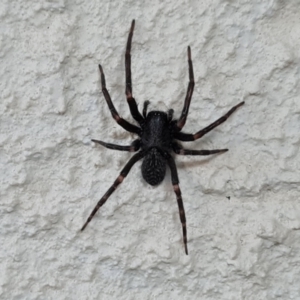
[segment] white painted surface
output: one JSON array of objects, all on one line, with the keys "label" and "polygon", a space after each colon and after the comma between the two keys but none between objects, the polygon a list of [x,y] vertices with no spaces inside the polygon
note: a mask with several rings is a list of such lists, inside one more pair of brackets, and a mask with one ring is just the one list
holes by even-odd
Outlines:
[{"label": "white painted surface", "polygon": [[[1,0],[0,61],[1,118],[0,151],[1,182],[0,223],[0,299],[300,299],[300,208],[299,204],[300,86],[300,4],[299,0],[275,1],[150,1],[138,4],[134,1],[15,1]],[[83,232],[78,231],[95,205],[117,176],[120,170],[132,154],[107,150],[90,142],[92,137],[125,145],[135,138],[118,126],[111,117],[100,90],[98,63],[102,63],[106,76],[108,89],[120,114],[132,122],[124,93],[124,50],[130,23],[134,17],[136,22],[132,51],[133,91],[141,107],[145,100],[151,100],[151,109],[176,109],[175,117],[180,115],[188,81],[186,46],[192,47],[196,86],[185,131],[194,132],[209,124],[241,100],[247,103],[226,122],[198,142],[185,144],[192,149],[230,148],[228,153],[207,158],[179,157],[177,162],[187,219],[190,256],[185,256],[177,205],[168,174],[163,184],[154,188],[142,181],[139,163]]]}]

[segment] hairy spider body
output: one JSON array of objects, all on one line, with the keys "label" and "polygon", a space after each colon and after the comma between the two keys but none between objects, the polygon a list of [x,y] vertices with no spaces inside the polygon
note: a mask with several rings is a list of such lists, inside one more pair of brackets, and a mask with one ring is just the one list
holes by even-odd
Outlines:
[{"label": "hairy spider body", "polygon": [[162,152],[157,148],[152,148],[147,151],[147,152],[142,163],[142,175],[145,181],[151,185],[153,186],[157,185],[162,182],[165,176],[166,170],[167,161]]},{"label": "hairy spider body", "polygon": [[172,133],[172,129],[166,113],[161,111],[152,111],[146,116],[144,124],[141,125],[142,130],[141,137],[141,149],[145,154],[145,156],[142,165],[142,175],[146,182],[153,186],[158,184],[162,182],[165,176],[166,170],[167,161],[166,157],[165,152],[170,152],[173,138]]},{"label": "hairy spider body", "polygon": [[127,163],[121,171],[119,175],[112,185],[98,202],[85,223],[81,229],[82,232],[101,206],[105,203],[110,196],[123,181],[128,174],[133,165],[138,161],[143,159],[141,170],[142,170],[142,175],[146,182],[153,186],[162,182],[165,176],[167,165],[170,169],[171,173],[171,179],[176,196],[183,235],[183,241],[185,248],[185,253],[188,254],[186,221],[184,208],[179,185],[179,181],[175,162],[170,152],[181,155],[208,155],[227,152],[229,149],[203,150],[194,150],[184,149],[176,140],[185,142],[197,140],[227,120],[227,119],[236,109],[244,104],[243,101],[232,108],[224,115],[208,126],[194,134],[183,133],[181,131],[185,124],[188,114],[194,87],[194,78],[193,67],[191,57],[191,50],[188,46],[189,83],[181,115],[178,120],[173,120],[173,111],[171,108],[167,113],[160,111],[152,111],[147,114],[147,108],[150,102],[145,100],[142,115],[139,111],[135,100],[132,95],[131,66],[131,44],[135,22],[133,19],[128,37],[125,56],[125,71],[126,83],[125,92],[130,110],[132,116],[139,126],[134,125],[120,117],[113,104],[106,86],[105,77],[101,64],[99,67],[101,78],[102,92],[113,117],[118,124],[126,130],[139,136],[130,146],[124,146],[108,143],[98,140],[92,140],[93,142],[98,143],[107,148],[122,151],[137,152]]}]

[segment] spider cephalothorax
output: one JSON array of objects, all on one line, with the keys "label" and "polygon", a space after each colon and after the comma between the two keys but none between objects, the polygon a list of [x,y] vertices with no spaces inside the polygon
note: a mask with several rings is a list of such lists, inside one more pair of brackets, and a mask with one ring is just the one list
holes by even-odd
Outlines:
[{"label": "spider cephalothorax", "polygon": [[209,155],[228,151],[228,149],[206,150],[192,150],[184,149],[176,140],[185,142],[197,140],[210,131],[225,121],[236,109],[245,103],[242,102],[232,108],[223,116],[208,126],[194,134],[182,133],[181,131],[185,124],[187,117],[194,87],[194,78],[190,47],[188,47],[189,83],[183,109],[179,120],[173,120],[173,111],[171,108],[167,113],[160,111],[152,111],[147,114],[147,108],[150,101],[145,101],[142,115],[139,111],[136,102],[132,95],[131,68],[131,44],[135,22],[133,19],[128,37],[125,58],[125,63],[126,83],[125,92],[130,110],[132,116],[139,126],[134,125],[121,118],[118,113],[113,104],[106,86],[105,78],[101,64],[99,67],[101,78],[102,91],[109,108],[113,117],[119,125],[128,131],[136,134],[139,138],[133,141],[130,146],[123,146],[107,143],[97,140],[91,140],[107,148],[123,151],[137,152],[129,161],[122,170],[113,184],[99,201],[83,226],[81,230],[84,230],[98,210],[103,205],[118,186],[128,174],[133,165],[138,161],[143,159],[142,166],[142,175],[146,182],[152,185],[156,185],[162,182],[165,176],[167,166],[170,168],[173,187],[177,200],[183,233],[183,240],[186,254],[188,254],[187,241],[186,221],[184,208],[179,185],[179,181],[175,162],[170,152],[181,155]]}]

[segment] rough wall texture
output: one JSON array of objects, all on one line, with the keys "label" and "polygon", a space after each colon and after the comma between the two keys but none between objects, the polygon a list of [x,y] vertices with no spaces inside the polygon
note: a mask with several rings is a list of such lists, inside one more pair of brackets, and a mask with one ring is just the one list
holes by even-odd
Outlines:
[{"label": "rough wall texture", "polygon": [[[90,1],[86,0],[20,1],[2,0],[0,4],[0,89],[1,93],[0,176],[1,185],[0,220],[0,299],[300,299],[300,187],[299,131],[300,125],[300,25],[300,4],[299,0],[279,1],[242,0],[164,1]],[[109,91],[121,116],[132,121],[124,94],[124,51],[128,30],[133,17],[136,21],[132,53],[133,88],[140,107],[145,100],[151,100],[150,109],[174,109],[177,118],[181,111],[188,81],[186,46],[192,47],[196,86],[185,131],[194,132],[211,123],[240,101],[247,102],[228,121],[197,142],[186,144],[188,148],[201,149],[230,148],[226,154],[208,157],[176,157],[186,212],[190,255],[185,256],[176,200],[168,174],[163,184],[154,188],[142,181],[139,162],[83,233],[79,230],[94,206],[111,184],[132,154],[108,150],[94,145],[91,138],[127,145],[135,137],[118,126],[111,117],[100,90],[98,62],[104,66]]]}]

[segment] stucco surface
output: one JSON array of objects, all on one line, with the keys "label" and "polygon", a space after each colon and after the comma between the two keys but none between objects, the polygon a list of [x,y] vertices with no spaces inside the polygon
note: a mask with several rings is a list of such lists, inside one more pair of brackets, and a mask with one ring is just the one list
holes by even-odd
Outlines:
[{"label": "stucco surface", "polygon": [[[284,1],[235,0],[183,1],[33,1],[1,0],[0,5],[0,114],[0,299],[296,299],[300,299],[300,161],[299,157],[300,129],[300,2],[296,0]],[[207,157],[176,157],[187,221],[189,256],[185,256],[176,200],[168,173],[161,186],[151,187],[141,178],[140,161],[83,232],[79,230],[97,202],[113,182],[132,154],[109,150],[91,143],[92,138],[128,145],[135,137],[114,123],[100,89],[98,62],[103,65],[109,90],[120,115],[132,122],[124,92],[125,72],[124,61],[125,45],[130,23],[134,17],[136,24],[132,47],[133,92],[141,108],[145,100],[151,100],[150,109],[175,109],[175,117],[180,116],[188,81],[186,46],[191,45],[196,85],[185,131],[193,133],[210,124],[236,104],[245,100],[244,105],[222,125],[197,142],[184,144],[189,149],[208,149],[229,148],[228,153]]]}]

